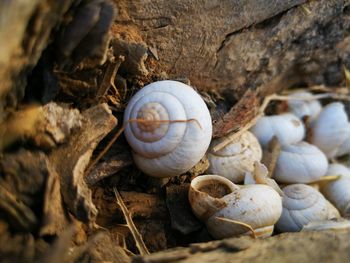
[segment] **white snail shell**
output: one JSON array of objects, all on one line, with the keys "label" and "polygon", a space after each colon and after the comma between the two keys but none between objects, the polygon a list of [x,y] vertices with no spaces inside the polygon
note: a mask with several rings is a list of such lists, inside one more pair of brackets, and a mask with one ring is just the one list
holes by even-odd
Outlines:
[{"label": "white snail shell", "polygon": [[346,217],[350,216],[350,170],[343,165],[339,164],[330,164],[326,175],[341,175],[341,177],[334,181],[324,182],[326,183],[322,184],[321,191],[329,201],[336,206],[342,216],[346,216]]},{"label": "white snail shell", "polygon": [[283,190],[284,194],[282,202],[283,204],[283,209],[282,214],[276,225],[277,229],[282,232],[295,232],[300,231],[303,227],[309,223],[314,221],[327,220],[340,217],[339,213],[335,207],[328,201],[324,197],[321,193],[312,187],[307,185],[301,184],[294,184],[284,187]]},{"label": "white snail shell", "polygon": [[213,147],[226,139],[224,138],[213,140],[209,150],[208,157],[210,164],[208,172],[212,174],[217,174],[225,177],[235,183],[242,182],[244,179],[245,172],[252,172],[254,169],[254,161],[260,161],[262,157],[262,150],[260,145],[256,137],[251,133],[247,131],[240,136],[237,140],[233,141],[222,149],[216,152],[213,151]]},{"label": "white snail shell", "polygon": [[323,176],[326,174],[328,166],[328,161],[324,153],[315,146],[310,144],[303,141],[298,143],[283,146],[280,154],[277,160],[276,165],[275,172],[273,177],[277,182],[282,183],[308,183],[319,180]]},{"label": "white snail shell", "polygon": [[[132,97],[124,113],[125,135],[128,142],[133,150],[133,157],[136,164],[143,172],[149,175],[157,177],[169,177],[179,175],[185,172],[194,166],[204,155],[210,143],[212,132],[212,124],[210,115],[207,107],[202,98],[191,87],[180,82],[167,80],[155,82],[144,87]],[[127,122],[131,119],[142,119],[150,122],[148,123],[132,122]],[[184,122],[170,122],[179,120]],[[163,121],[163,123],[155,122],[157,121]]]},{"label": "white snail shell", "polygon": [[285,114],[269,116],[264,116],[259,119],[251,131],[258,139],[262,147],[266,147],[274,135],[276,136],[281,144],[284,145],[298,142],[302,140],[305,135],[305,128],[303,124],[298,117],[290,113],[285,113]]},{"label": "white snail shell", "polygon": [[322,109],[322,107],[321,103],[317,100],[299,100],[296,98],[312,98],[312,93],[308,92],[296,92],[290,95],[290,97],[296,99],[292,99],[288,100],[288,106],[290,111],[294,114],[300,119],[306,116],[308,116],[311,120],[315,119]]},{"label": "white snail shell", "polygon": [[348,120],[348,117],[344,109],[344,104],[337,102],[329,104],[322,110],[313,124],[312,130],[312,134],[311,143],[315,145],[319,148],[325,153],[328,158],[336,157],[344,154],[350,152],[350,124]]},{"label": "white snail shell", "polygon": [[248,229],[242,225],[217,219],[219,217],[244,223],[252,227],[257,236],[265,237],[271,235],[275,224],[281,215],[282,209],[282,205],[281,198],[277,192],[270,187],[262,184],[256,185],[239,186],[234,184],[226,178],[216,175],[205,175],[199,176],[192,180],[189,192],[189,200],[194,214],[205,223],[210,234],[214,237],[218,239],[244,234],[251,233]]}]

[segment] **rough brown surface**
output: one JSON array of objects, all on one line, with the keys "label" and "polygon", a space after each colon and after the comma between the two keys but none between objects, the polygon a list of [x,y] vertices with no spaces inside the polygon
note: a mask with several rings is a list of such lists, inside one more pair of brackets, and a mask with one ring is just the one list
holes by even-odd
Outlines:
[{"label": "rough brown surface", "polygon": [[[304,1],[300,0],[280,1],[198,1],[194,0],[180,1],[168,1],[162,0],[145,2],[124,0],[115,2],[118,8],[117,25],[134,25],[145,43],[156,52],[159,63],[157,70],[163,70],[172,78],[187,77],[196,86],[200,89],[223,90],[235,90],[237,95],[242,93],[246,88],[253,88],[265,83],[275,76],[289,69],[298,59],[302,65],[308,65],[307,71],[315,70],[323,62],[334,64],[333,71],[339,66],[339,59],[345,59],[341,51],[337,48],[336,44],[343,39],[347,33],[345,29],[348,22],[344,13],[344,9],[349,3],[348,1],[336,0]],[[323,81],[328,75],[324,71],[317,73],[313,80]],[[328,81],[335,82],[338,76]],[[307,61],[302,60],[307,57]]]},{"label": "rough brown surface", "polygon": [[337,231],[308,232],[298,233],[288,233],[282,234],[269,238],[260,240],[256,240],[246,237],[236,238],[199,244],[194,244],[187,248],[179,248],[154,254],[147,256],[134,258],[133,262],[146,262],[150,263],[171,262],[262,262],[347,262],[350,256],[350,251],[349,230],[341,230]]},{"label": "rough brown surface", "polygon": [[117,123],[117,119],[113,117],[110,110],[106,104],[101,104],[87,110],[82,114],[85,119],[81,129],[72,136],[69,142],[61,147],[54,150],[50,156],[50,160],[53,164],[61,178],[61,186],[63,198],[72,213],[80,220],[85,222],[94,221],[97,211],[91,199],[91,192],[84,180],[84,174],[93,152],[97,145],[103,138]]}]

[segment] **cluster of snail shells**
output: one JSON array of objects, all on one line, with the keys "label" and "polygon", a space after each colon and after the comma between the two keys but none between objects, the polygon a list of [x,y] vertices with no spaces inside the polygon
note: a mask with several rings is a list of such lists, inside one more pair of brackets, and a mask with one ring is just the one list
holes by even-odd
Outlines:
[{"label": "cluster of snail shells", "polygon": [[[283,188],[283,208],[282,215],[276,225],[277,229],[282,232],[291,231],[300,231],[303,227],[311,222],[336,218],[343,216],[349,216],[350,210],[350,172],[347,167],[337,164],[328,164],[328,159],[335,158],[350,152],[350,124],[342,103],[337,102],[331,103],[323,108],[317,100],[309,101],[289,101],[290,110],[301,118],[308,116],[311,124],[311,136],[310,143],[301,141],[305,136],[301,136],[301,140],[297,141],[293,141],[297,134],[301,134],[299,124],[293,121],[295,127],[289,126],[289,131],[285,132],[285,127],[281,128],[273,122],[279,117],[291,120],[290,114],[263,117],[252,130],[263,146],[266,145],[267,138],[266,130],[270,128],[270,133],[277,137],[283,146],[277,161],[273,177],[279,184],[291,184]],[[341,178],[335,181],[326,181],[321,184],[321,192],[306,184],[321,180],[324,175],[341,175]],[[300,93],[304,98],[311,94],[305,93]],[[289,137],[290,133],[294,135]]]},{"label": "cluster of snail shells", "polygon": [[[350,150],[350,130],[347,116],[339,118],[330,118],[331,112],[344,111],[343,106],[333,103],[323,109],[318,101],[290,101],[290,108],[296,115],[289,113],[273,116],[263,116],[251,130],[244,133],[236,140],[218,151],[214,151],[215,146],[222,142],[225,138],[213,140],[208,151],[210,166],[208,172],[212,175],[202,175],[192,180],[189,193],[189,198],[194,214],[204,222],[214,238],[221,238],[250,233],[252,228],[257,236],[271,236],[275,224],[280,231],[298,231],[310,222],[329,219],[340,216],[336,208],[315,189],[305,184],[317,181],[328,172],[328,158],[333,158]],[[212,125],[209,112],[203,100],[191,87],[177,81],[159,81],[146,86],[133,96],[124,113],[125,136],[132,149],[135,163],[145,174],[157,177],[170,177],[182,174],[194,166],[206,153],[210,143],[212,134]],[[278,183],[291,184],[283,188],[283,198],[270,186],[257,184],[241,186],[234,184],[243,182],[246,173],[254,172],[254,163],[261,161],[263,150],[274,136],[277,137],[282,146],[273,177]],[[305,127],[300,118],[309,116],[312,121],[313,135],[312,144],[305,142]],[[322,191],[332,202],[340,197],[328,197],[335,183],[323,186]],[[344,214],[348,214],[350,195],[347,201],[335,206]],[[324,124],[331,121],[342,122],[333,133],[331,128]],[[337,136],[338,132],[342,134],[342,130],[346,130],[341,138],[327,138],[331,135]],[[332,142],[334,146],[327,148],[323,142]],[[345,172],[341,180],[350,181]],[[320,127],[325,130],[320,132]]]},{"label": "cluster of snail shells", "polygon": [[[203,100],[192,88],[182,83],[174,81],[159,81],[146,86],[132,97],[124,113],[125,136],[132,149],[134,161],[140,170],[149,175],[157,177],[169,177],[179,175],[187,171],[193,166],[205,155],[210,143],[212,134],[211,118],[208,110]],[[203,220],[214,237],[221,238],[250,232],[249,227],[255,229],[255,233],[260,236],[266,236],[271,235],[274,225],[280,216],[282,209],[281,197],[271,187],[264,185],[239,186],[234,184],[226,178],[216,175],[207,175],[198,177],[192,181],[189,196],[194,214]],[[222,167],[228,171],[234,171],[234,174],[229,176],[232,181],[243,181],[245,171],[252,171],[254,162],[261,160],[262,152],[260,145],[254,135],[247,132],[235,143],[214,154],[209,152],[208,156],[213,166]],[[219,185],[225,189],[231,190],[221,197],[212,196],[201,190],[215,186]],[[213,147],[221,140],[212,142]],[[232,221],[222,221],[221,217]]]}]

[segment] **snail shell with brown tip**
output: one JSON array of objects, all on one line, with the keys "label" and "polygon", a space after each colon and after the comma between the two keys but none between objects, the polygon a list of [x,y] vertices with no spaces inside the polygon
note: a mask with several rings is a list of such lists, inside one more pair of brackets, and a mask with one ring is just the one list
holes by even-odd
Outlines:
[{"label": "snail shell with brown tip", "polygon": [[308,183],[319,180],[323,176],[326,174],[328,166],[328,161],[324,153],[315,146],[305,142],[301,142],[289,145],[284,145],[278,158],[276,165],[275,172],[273,177],[277,182],[282,183]]},{"label": "snail shell with brown tip", "polygon": [[143,88],[132,97],[128,104],[124,114],[125,136],[133,151],[133,157],[136,164],[143,172],[149,175],[157,177],[169,177],[179,175],[187,171],[195,165],[205,154],[209,146],[212,134],[212,124],[210,115],[207,107],[203,100],[196,91],[189,86],[180,82],[167,80],[155,82],[148,85]]},{"label": "snail shell with brown tip", "polygon": [[282,212],[282,205],[281,198],[277,192],[272,188],[266,185],[255,185],[239,186],[234,184],[226,178],[216,175],[205,175],[199,176],[192,180],[189,192],[189,200],[194,214],[205,223],[208,230],[211,235],[218,239],[251,233],[245,225],[247,225],[253,229],[256,236],[264,237],[272,235],[274,227]]},{"label": "snail shell with brown tip", "polygon": [[314,122],[312,126],[312,132],[311,143],[315,145],[319,148],[325,153],[328,158],[332,158],[343,155],[350,152],[350,124],[346,113],[343,104],[339,102],[335,102],[327,105],[320,113],[317,118]]},{"label": "snail shell with brown tip", "polygon": [[262,147],[266,147],[273,137],[276,136],[281,144],[284,145],[295,143],[302,141],[305,135],[305,128],[303,124],[298,117],[290,113],[286,113],[281,115],[265,116],[261,117],[257,122],[254,127],[252,127],[251,131],[258,139]]},{"label": "snail shell with brown tip", "polygon": [[321,193],[312,187],[304,184],[293,184],[283,188],[284,195],[282,200],[283,204],[283,209],[282,214],[276,225],[277,229],[282,232],[296,232],[301,230],[306,225],[314,221],[327,220],[340,217],[338,210],[328,201],[324,197]]},{"label": "snail shell with brown tip", "polygon": [[216,152],[213,151],[213,147],[214,147],[226,138],[222,138],[214,140],[211,145],[208,153],[208,157],[210,164],[208,171],[209,173],[221,175],[235,183],[242,182],[244,179],[245,172],[252,172],[254,169],[254,163],[261,160],[262,156],[262,150],[258,141],[255,136],[251,133],[247,131],[234,141],[233,141],[222,149]]},{"label": "snail shell with brown tip", "polygon": [[330,164],[326,175],[338,175],[342,176],[338,179],[333,181],[324,182],[321,187],[321,191],[330,202],[335,205],[341,214],[341,215],[346,217],[350,216],[350,170],[343,165],[339,164]]}]

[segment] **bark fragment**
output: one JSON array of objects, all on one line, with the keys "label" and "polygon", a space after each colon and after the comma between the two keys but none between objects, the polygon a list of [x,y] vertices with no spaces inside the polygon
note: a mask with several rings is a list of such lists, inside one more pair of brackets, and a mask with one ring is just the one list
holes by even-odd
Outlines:
[{"label": "bark fragment", "polygon": [[88,188],[84,180],[84,173],[90,160],[93,151],[102,138],[107,135],[117,123],[117,121],[112,115],[107,105],[105,104],[101,104],[87,110],[82,114],[85,120],[83,123],[82,128],[74,133],[70,138],[69,142],[54,150],[50,155],[50,160],[59,174],[61,179],[61,190],[63,197],[63,199],[69,210],[80,220],[84,222],[94,222],[97,212],[96,208],[91,199],[91,192]]}]

